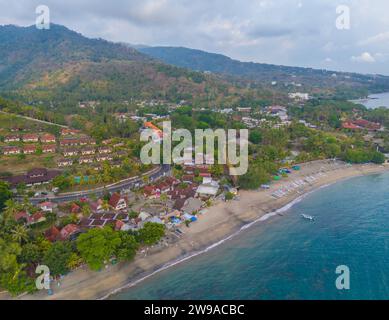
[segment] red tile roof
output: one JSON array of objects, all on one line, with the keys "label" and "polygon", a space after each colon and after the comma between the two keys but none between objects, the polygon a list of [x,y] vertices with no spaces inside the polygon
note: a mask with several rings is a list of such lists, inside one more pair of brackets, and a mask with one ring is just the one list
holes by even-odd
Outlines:
[{"label": "red tile roof", "polygon": [[14,217],[15,221],[18,221],[24,218],[25,220],[26,218],[26,222],[29,222],[30,220],[30,215],[26,213],[28,212],[22,211],[18,212]]},{"label": "red tile roof", "polygon": [[60,231],[54,226],[53,225],[50,229],[46,230],[44,235],[46,239],[52,242],[56,241],[60,233]]},{"label": "red tile roof", "polygon": [[121,199],[122,199],[122,196],[118,193],[113,193],[109,201],[109,205],[113,207],[113,208],[117,208],[116,207]]},{"label": "red tile roof", "polygon": [[70,224],[66,226],[60,231],[60,238],[63,240],[69,239],[71,236],[80,231],[80,229],[77,225],[71,224]]},{"label": "red tile roof", "polygon": [[115,230],[121,230],[121,229],[125,224],[123,221],[119,220],[117,220],[115,224]]},{"label": "red tile roof", "polygon": [[45,217],[45,216],[42,212],[39,212],[35,213],[33,216],[32,214],[31,221],[32,222],[37,222],[41,219]]}]

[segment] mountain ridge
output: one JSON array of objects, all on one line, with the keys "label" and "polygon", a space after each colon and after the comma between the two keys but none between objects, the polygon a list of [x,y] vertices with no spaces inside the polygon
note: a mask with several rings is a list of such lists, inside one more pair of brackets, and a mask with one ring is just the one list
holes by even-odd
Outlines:
[{"label": "mountain ridge", "polygon": [[157,98],[171,101],[190,100],[210,101],[220,99],[230,95],[230,89],[235,92],[241,90],[233,87],[230,83],[215,76],[211,76],[174,66],[168,65],[123,44],[111,42],[100,39],[90,39],[61,25],[51,25],[50,30],[38,30],[34,26],[26,27],[9,26],[0,26],[0,94],[20,98],[33,104],[40,101],[66,101],[74,106],[78,100],[109,100],[114,101],[135,99],[150,99]]},{"label": "mountain ridge", "polygon": [[274,82],[281,82],[299,86],[299,83],[307,89],[312,89],[313,84],[321,83],[325,86],[331,88],[344,85],[364,87],[372,91],[384,91],[389,89],[389,76],[370,74],[361,74],[353,72],[345,72],[303,67],[287,66],[273,64],[250,62],[244,62],[234,59],[222,54],[214,53],[196,49],[192,49],[184,47],[158,46],[141,48],[140,46],[139,51],[152,57],[167,63],[174,65],[204,72],[208,71],[219,74],[230,76],[237,76],[248,80],[260,82],[266,82],[268,85]]}]

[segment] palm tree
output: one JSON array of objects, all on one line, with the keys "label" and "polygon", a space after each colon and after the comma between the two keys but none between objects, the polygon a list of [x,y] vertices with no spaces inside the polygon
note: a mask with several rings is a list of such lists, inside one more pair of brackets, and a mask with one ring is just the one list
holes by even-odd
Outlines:
[{"label": "palm tree", "polygon": [[146,175],[146,177],[145,175],[142,179],[145,184],[148,184],[150,180],[149,176]]},{"label": "palm tree", "polygon": [[6,208],[5,208],[1,217],[3,222],[7,222],[14,218],[17,213],[19,210],[19,206],[14,200],[10,199],[5,202],[5,204]]},{"label": "palm tree", "polygon": [[102,207],[104,211],[109,211],[111,207],[108,201],[106,200],[104,200],[102,204]]},{"label": "palm tree", "polygon": [[34,207],[29,200],[29,199],[26,195],[23,200],[23,205],[22,203],[23,209],[24,210],[30,212],[34,210]]},{"label": "palm tree", "polygon": [[14,229],[11,232],[11,236],[13,240],[20,243],[25,242],[27,242],[29,237],[28,232],[28,231],[25,226],[21,225],[16,225]]},{"label": "palm tree", "polygon": [[84,205],[82,208],[82,215],[85,217],[89,217],[91,213],[91,209],[90,209],[89,205]]}]

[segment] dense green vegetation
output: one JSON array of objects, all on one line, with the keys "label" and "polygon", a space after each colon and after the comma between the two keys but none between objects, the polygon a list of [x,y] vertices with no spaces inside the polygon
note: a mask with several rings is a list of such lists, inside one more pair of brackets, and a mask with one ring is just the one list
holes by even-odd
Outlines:
[{"label": "dense green vegetation", "polygon": [[29,227],[20,222],[16,222],[14,218],[17,213],[22,210],[27,210],[32,213],[37,210],[26,201],[22,203],[17,203],[11,199],[6,201],[5,208],[0,216],[0,289],[6,290],[13,295],[35,291],[36,265],[43,264],[48,266],[52,276],[64,275],[85,262],[93,270],[99,270],[112,259],[119,261],[132,261],[140,247],[157,243],[165,234],[164,226],[152,223],[146,223],[144,228],[134,233],[129,232],[115,231],[109,226],[102,229],[92,229],[80,235],[76,241],[60,241],[52,243],[44,238],[42,232],[51,226],[57,224],[64,225],[74,222],[71,216],[66,217],[67,221],[59,221],[54,215],[46,214],[47,221]]},{"label": "dense green vegetation", "polygon": [[[355,134],[353,135],[340,134],[333,131],[321,131],[307,128],[304,124],[295,123],[288,127],[277,129],[266,128],[256,129],[252,131],[256,135],[250,134],[250,141],[254,143],[250,145],[249,171],[246,175],[239,177],[239,187],[246,189],[256,189],[262,184],[267,183],[272,180],[272,176],[278,175],[278,170],[292,161],[295,163],[300,163],[320,159],[337,158],[350,163],[366,163],[370,162],[381,164],[385,161],[385,157],[381,152],[377,151],[375,146],[371,143],[364,140],[362,135]],[[294,157],[290,157],[293,150],[299,154]],[[260,139],[261,143],[257,144],[252,141],[254,136],[256,141]]]},{"label": "dense green vegetation", "polygon": [[6,201],[10,199],[12,195],[12,193],[10,189],[8,184],[3,181],[0,181],[0,211],[1,213],[4,208],[6,203]]},{"label": "dense green vegetation", "polygon": [[75,108],[80,101],[105,101],[110,102],[131,101],[135,99],[162,99],[173,102],[188,101],[196,105],[209,106],[235,103],[241,99],[236,94],[243,96],[248,93],[263,100],[263,93],[257,90],[248,90],[245,84],[241,84],[237,81],[231,81],[212,75],[208,75],[159,62],[131,48],[99,39],[89,39],[62,26],[52,25],[49,32],[38,30],[34,26],[25,28],[13,26],[0,26],[0,92],[8,97],[20,99],[27,103],[39,106],[45,104],[55,108]]},{"label": "dense green vegetation", "polygon": [[[292,67],[248,62],[241,62],[219,54],[210,53],[202,51],[180,47],[146,47],[138,50],[150,56],[161,60],[166,63],[194,70],[207,71],[228,76],[235,76],[269,85],[273,81],[278,81],[277,90],[293,90],[292,85],[286,87],[283,85],[289,82],[302,84],[302,88],[298,89],[310,92],[314,91],[316,95],[328,95],[344,99],[358,98],[363,96],[367,96],[368,92],[378,92],[389,91],[389,86],[388,77],[383,76],[363,75],[351,73],[346,73],[323,70],[316,70],[309,68]],[[321,89],[321,94],[317,91]]]}]

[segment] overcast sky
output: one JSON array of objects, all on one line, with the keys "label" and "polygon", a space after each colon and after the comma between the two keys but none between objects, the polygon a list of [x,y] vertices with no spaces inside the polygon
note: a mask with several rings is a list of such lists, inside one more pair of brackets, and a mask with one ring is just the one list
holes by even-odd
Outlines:
[{"label": "overcast sky", "polygon": [[[51,22],[64,25],[89,37],[99,37],[109,40],[138,44],[172,46],[184,46],[224,54],[239,60],[321,68],[371,73],[389,74],[389,1],[384,0],[183,0],[50,0],[0,0],[0,24],[35,25],[35,8],[41,4],[49,6]],[[337,29],[336,21],[341,14],[337,14],[336,10],[339,5],[347,5],[350,10],[350,29]],[[346,20],[341,19],[340,24],[345,27]]]}]

